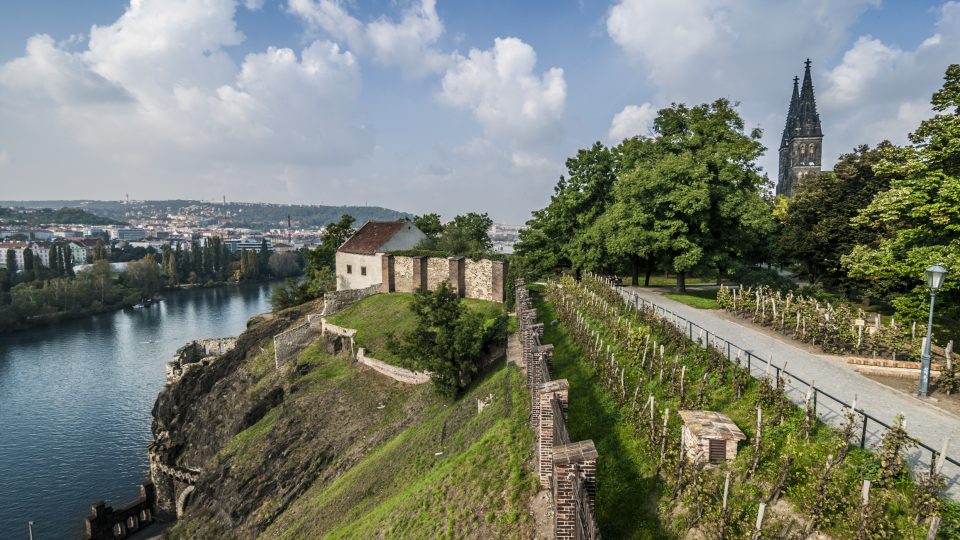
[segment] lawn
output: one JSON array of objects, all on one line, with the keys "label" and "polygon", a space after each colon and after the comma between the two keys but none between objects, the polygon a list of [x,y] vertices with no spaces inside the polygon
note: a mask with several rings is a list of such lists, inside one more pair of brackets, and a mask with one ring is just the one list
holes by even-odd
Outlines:
[{"label": "lawn", "polygon": [[718,290],[689,290],[683,293],[671,292],[664,293],[663,296],[669,298],[698,309],[718,309],[717,296]]},{"label": "lawn", "polygon": [[[650,280],[649,287],[676,287],[676,275],[652,274]],[[704,277],[687,276],[686,281],[686,285],[716,285],[716,278],[708,276]],[[631,277],[628,275],[622,275],[621,278],[624,285],[632,285]],[[642,273],[638,279],[638,285],[643,287],[644,281],[644,276]]]},{"label": "lawn", "polygon": [[[415,327],[416,320],[411,309],[414,295],[406,293],[390,293],[373,295],[328,318],[328,322],[342,327],[356,329],[355,339],[359,346],[364,347],[368,356],[396,365],[403,365],[404,361],[391,353],[388,349],[387,344],[391,334],[398,337]],[[464,306],[483,315],[485,319],[492,319],[504,312],[503,305],[495,302],[473,299],[463,299]]]}]

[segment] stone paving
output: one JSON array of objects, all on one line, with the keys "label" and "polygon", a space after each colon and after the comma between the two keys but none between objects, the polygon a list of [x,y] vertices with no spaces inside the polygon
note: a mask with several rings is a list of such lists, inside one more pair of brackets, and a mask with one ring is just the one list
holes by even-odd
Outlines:
[{"label": "stone paving", "polygon": [[[752,373],[756,376],[763,376],[767,359],[772,358],[772,366],[783,367],[786,362],[787,371],[808,382],[812,381],[817,388],[847,403],[857,396],[857,409],[891,425],[896,413],[903,413],[906,419],[906,428],[911,435],[939,452],[946,437],[950,439],[949,457],[960,462],[960,418],[939,409],[935,405],[888,387],[859,374],[841,358],[806,351],[786,336],[769,335],[755,328],[747,321],[728,320],[714,310],[700,310],[662,296],[659,290],[639,287],[624,287],[620,289],[625,296],[636,295],[696,324],[718,337],[729,341],[754,355]],[[841,408],[832,400],[820,397],[817,408],[820,418],[836,425],[839,421]],[[949,484],[948,493],[953,499],[960,499],[960,467],[947,462],[942,470]],[[930,452],[922,449],[913,451],[910,456],[911,464],[926,471],[930,464]],[[877,444],[884,431],[883,427],[873,422],[868,422],[866,439],[868,447]],[[807,386],[788,381],[787,386],[788,395],[795,401],[802,401]],[[694,326],[694,340],[699,331]]]}]

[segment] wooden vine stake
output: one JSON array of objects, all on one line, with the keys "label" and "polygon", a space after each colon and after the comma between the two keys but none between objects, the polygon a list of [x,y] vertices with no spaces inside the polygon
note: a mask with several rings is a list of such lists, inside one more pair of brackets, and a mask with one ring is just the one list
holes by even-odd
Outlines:
[{"label": "wooden vine stake", "polygon": [[756,438],[754,444],[754,457],[750,472],[751,477],[755,474],[759,461],[761,452],[762,432],[762,408],[759,404],[757,407],[757,423]]},{"label": "wooden vine stake", "polygon": [[722,502],[721,513],[720,534],[719,536],[720,540],[725,540],[726,536],[728,500],[729,490],[731,479],[731,471],[727,471],[725,477]]},{"label": "wooden vine stake", "polygon": [[757,518],[756,525],[755,529],[751,537],[751,540],[758,540],[761,534],[762,526],[763,519],[766,507],[766,503],[761,502],[759,506]]},{"label": "wooden vine stake", "polygon": [[927,535],[925,540],[935,540],[939,527],[941,520],[941,516],[937,515],[931,519],[930,527]]},{"label": "wooden vine stake", "polygon": [[816,381],[811,380],[810,385],[807,390],[805,398],[805,430],[806,438],[808,442],[812,432],[814,411],[812,405],[812,398]]},{"label": "wooden vine stake", "polygon": [[870,521],[869,502],[869,497],[871,485],[871,481],[866,479],[863,482],[861,497],[860,514],[860,522],[857,535],[857,540],[865,539],[868,532],[868,521]]}]

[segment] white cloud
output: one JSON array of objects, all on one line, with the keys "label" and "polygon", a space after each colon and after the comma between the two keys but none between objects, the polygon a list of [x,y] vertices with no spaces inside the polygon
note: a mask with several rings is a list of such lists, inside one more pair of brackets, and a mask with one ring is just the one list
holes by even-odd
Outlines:
[{"label": "white cloud", "polygon": [[[233,17],[238,4],[232,0],[133,0],[125,13],[111,25],[92,28],[87,48],[73,53],[43,34],[29,39],[25,54],[0,66],[0,146],[22,157],[17,163],[32,164],[31,177],[46,178],[50,186],[81,172],[102,182],[126,183],[130,177],[161,192],[221,191],[225,185],[238,185],[237,176],[256,177],[250,168],[284,167],[290,162],[306,167],[346,164],[373,150],[373,132],[362,120],[360,71],[354,56],[328,41],[315,41],[300,51],[274,47],[248,56],[237,66],[225,50],[242,42]],[[42,159],[42,154],[57,155],[57,160]]]},{"label": "white cloud", "polygon": [[871,90],[870,83],[880,76],[882,71],[890,71],[894,64],[902,60],[905,54],[903,50],[896,47],[888,46],[879,40],[868,36],[863,36],[844,54],[842,63],[826,74],[827,90],[822,101],[829,106],[839,107],[853,104]]},{"label": "white cloud", "polygon": [[469,110],[484,129],[486,136],[491,139],[501,138],[521,144],[532,144],[555,135],[564,111],[566,96],[566,86],[562,68],[551,68],[541,75],[534,73],[537,58],[533,48],[519,38],[496,38],[493,49],[483,50],[471,49],[466,57],[458,56],[455,64],[443,77],[440,98],[448,104]]},{"label": "white cloud", "polygon": [[424,0],[406,9],[398,23],[383,17],[365,24],[349,14],[342,4],[333,0],[289,0],[287,9],[300,17],[314,30],[322,30],[335,39],[345,42],[350,49],[362,54],[371,54],[375,60],[381,64],[400,68],[406,75],[419,77],[438,72],[450,64],[451,58],[434,47],[444,32],[444,26],[436,11],[436,0]]},{"label": "white cloud", "polygon": [[248,10],[252,11],[256,11],[261,10],[266,0],[243,0],[244,5]]},{"label": "white cloud", "polygon": [[640,106],[632,105],[627,106],[613,117],[607,137],[612,143],[618,143],[624,139],[640,135],[646,135],[651,128],[654,120],[657,114],[657,110],[649,103],[644,103]]}]

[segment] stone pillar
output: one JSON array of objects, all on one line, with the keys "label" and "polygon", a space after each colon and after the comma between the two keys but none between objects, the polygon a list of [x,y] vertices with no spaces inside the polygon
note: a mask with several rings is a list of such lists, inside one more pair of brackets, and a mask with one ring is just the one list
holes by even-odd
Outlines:
[{"label": "stone pillar", "polygon": [[586,497],[587,501],[579,501],[588,507],[592,516],[595,508],[596,460],[598,455],[592,439],[555,447],[553,459],[554,467],[553,475],[555,514],[555,538],[569,540],[577,538],[577,529],[587,524],[580,523],[580,517],[577,510],[578,505],[574,483],[582,481],[581,497]]},{"label": "stone pillar", "polygon": [[[551,380],[550,368],[552,367],[552,361],[554,346],[551,344],[537,346],[536,351],[540,368],[541,383],[543,383]],[[542,327],[542,324],[538,325]]]},{"label": "stone pillar", "polygon": [[418,289],[427,290],[428,288],[428,262],[426,256],[412,256],[413,268],[413,287],[414,291]]},{"label": "stone pillar", "polygon": [[382,274],[381,293],[390,293],[395,292],[394,256],[392,255],[386,254],[382,256]]},{"label": "stone pillar", "polygon": [[492,263],[492,280],[491,293],[493,301],[503,303],[506,301],[506,295],[507,285],[506,280],[508,269],[508,263],[505,261],[498,261],[494,260]]},{"label": "stone pillar", "polygon": [[458,296],[462,298],[466,296],[465,277],[465,259],[461,256],[456,256],[452,257],[448,257],[449,265],[449,283]]},{"label": "stone pillar", "polygon": [[567,379],[560,379],[547,382],[541,385],[539,389],[539,411],[540,417],[538,435],[539,474],[541,486],[547,490],[552,484],[554,442],[556,437],[555,430],[556,423],[565,421],[565,418],[554,418],[553,400],[559,401],[561,414],[567,408],[569,385]]}]

